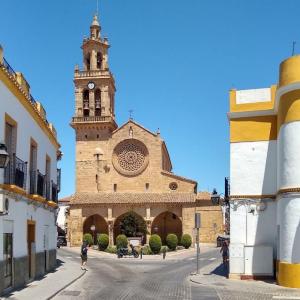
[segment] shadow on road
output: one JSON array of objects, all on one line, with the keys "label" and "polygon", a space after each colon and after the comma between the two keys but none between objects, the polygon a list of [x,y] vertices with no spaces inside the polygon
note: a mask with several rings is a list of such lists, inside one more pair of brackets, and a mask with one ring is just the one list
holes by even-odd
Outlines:
[{"label": "shadow on road", "polygon": [[222,262],[221,264],[214,269],[210,274],[214,274],[220,276],[228,278],[228,276],[229,270],[228,265],[223,264]]}]

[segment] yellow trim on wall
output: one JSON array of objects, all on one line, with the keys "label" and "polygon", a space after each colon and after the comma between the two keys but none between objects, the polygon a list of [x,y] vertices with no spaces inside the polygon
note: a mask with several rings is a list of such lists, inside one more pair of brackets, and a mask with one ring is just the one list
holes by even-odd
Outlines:
[{"label": "yellow trim on wall", "polygon": [[278,265],[278,284],[282,286],[293,288],[300,288],[300,263],[298,264],[294,264],[280,261]]},{"label": "yellow trim on wall", "polygon": [[300,55],[296,55],[291,57],[290,57],[282,62],[280,65],[279,80],[279,85],[280,87],[288,85],[293,83],[300,82]]},{"label": "yellow trim on wall", "polygon": [[296,121],[300,121],[300,90],[295,90],[285,94],[280,98],[278,112],[278,132],[280,128],[282,124],[291,122]]},{"label": "yellow trim on wall", "polygon": [[276,91],[277,87],[275,84],[270,87],[271,91],[271,101],[269,102],[261,102],[251,103],[237,104],[236,101],[236,94],[237,90],[234,89],[230,90],[230,112],[238,112],[255,111],[266,110],[270,110],[274,108],[275,98]]},{"label": "yellow trim on wall", "polygon": [[21,195],[33,201],[35,201],[43,204],[47,204],[49,206],[55,208],[59,206],[54,202],[52,201],[48,201],[43,197],[39,195],[33,194],[29,194],[23,189],[15,185],[4,184],[0,184],[0,189],[3,189],[13,193]]},{"label": "yellow trim on wall", "polygon": [[277,117],[273,115],[269,116],[262,116],[250,117],[235,119],[230,120],[230,142],[234,143],[235,142],[263,141],[276,140],[277,138]]},{"label": "yellow trim on wall", "polygon": [[36,112],[29,101],[19,88],[16,85],[8,76],[3,69],[4,68],[0,68],[0,79],[19,101],[23,106],[29,113],[36,122],[38,125],[47,136],[56,149],[60,149],[60,145],[49,128],[44,121],[40,116],[37,111]]}]

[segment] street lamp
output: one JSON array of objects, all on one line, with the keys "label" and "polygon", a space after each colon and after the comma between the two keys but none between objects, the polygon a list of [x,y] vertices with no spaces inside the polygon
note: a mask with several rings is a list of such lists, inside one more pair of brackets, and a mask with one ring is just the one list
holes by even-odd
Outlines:
[{"label": "street lamp", "polygon": [[7,153],[7,149],[4,143],[0,142],[0,168],[2,169],[6,167],[9,161],[9,154]]},{"label": "street lamp", "polygon": [[91,225],[91,227],[90,228],[93,233],[93,237],[94,243],[95,245],[95,229],[96,229],[95,225]]}]

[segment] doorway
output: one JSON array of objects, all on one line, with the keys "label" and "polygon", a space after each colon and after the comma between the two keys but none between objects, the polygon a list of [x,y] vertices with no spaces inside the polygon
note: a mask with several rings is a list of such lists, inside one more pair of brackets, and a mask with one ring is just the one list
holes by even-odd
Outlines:
[{"label": "doorway", "polygon": [[11,233],[4,233],[3,236],[3,244],[4,264],[4,288],[7,288],[12,286],[12,271],[13,251],[13,234]]},{"label": "doorway", "polygon": [[33,221],[28,221],[27,224],[27,238],[28,256],[28,274],[30,279],[34,277],[35,267],[34,269],[35,262],[35,258],[34,260],[35,254],[35,222]]}]

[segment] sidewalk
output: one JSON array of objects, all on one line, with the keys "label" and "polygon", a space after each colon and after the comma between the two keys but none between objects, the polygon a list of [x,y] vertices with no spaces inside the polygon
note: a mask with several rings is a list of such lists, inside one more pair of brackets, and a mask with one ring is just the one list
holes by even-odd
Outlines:
[{"label": "sidewalk", "polygon": [[[185,249],[172,252],[168,252],[167,251],[165,260],[174,260],[185,259],[183,258],[189,257],[194,254],[196,254],[196,249],[194,248],[188,248],[190,249]],[[116,254],[113,254],[102,251],[96,250],[89,248],[88,253],[88,257],[98,257],[102,259],[109,259],[120,260],[120,258],[118,258]],[[142,256],[142,260],[160,260],[164,259],[162,254],[157,254],[159,255],[144,255]],[[216,249],[216,246],[211,244],[200,244],[201,254],[209,251],[213,249]],[[80,251],[80,247],[65,247],[66,250],[79,255]],[[131,256],[127,256],[129,257],[123,257],[122,260],[130,259],[134,258]]]},{"label": "sidewalk", "polygon": [[35,299],[42,300],[46,300],[50,299],[59,292],[67,286],[71,284],[78,279],[85,275],[85,271],[80,270],[80,265],[69,260],[64,258],[64,262],[58,259],[58,266],[54,271],[47,274],[43,277],[28,284],[24,287],[18,290],[14,290],[7,294],[0,297],[0,299],[23,300],[31,300]]},{"label": "sidewalk", "polygon": [[233,299],[243,300],[244,299],[300,299],[300,289],[285,288],[277,285],[275,281],[267,281],[241,280],[227,279],[226,275],[227,271],[223,265],[221,258],[200,269],[200,275],[190,275],[190,281],[194,283],[213,287],[216,291],[222,300]]}]

